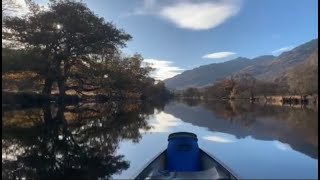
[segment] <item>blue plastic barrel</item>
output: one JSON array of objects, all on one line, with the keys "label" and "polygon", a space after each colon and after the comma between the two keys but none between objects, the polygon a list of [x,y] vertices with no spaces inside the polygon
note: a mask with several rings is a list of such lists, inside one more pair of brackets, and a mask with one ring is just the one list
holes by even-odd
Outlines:
[{"label": "blue plastic barrel", "polygon": [[178,172],[199,171],[200,169],[200,154],[198,145],[197,140],[198,140],[196,135],[192,133],[184,132],[176,132],[178,133],[173,133],[169,135],[168,140],[168,145],[166,153],[167,157],[167,161],[166,162],[167,168],[170,172],[174,171]]}]

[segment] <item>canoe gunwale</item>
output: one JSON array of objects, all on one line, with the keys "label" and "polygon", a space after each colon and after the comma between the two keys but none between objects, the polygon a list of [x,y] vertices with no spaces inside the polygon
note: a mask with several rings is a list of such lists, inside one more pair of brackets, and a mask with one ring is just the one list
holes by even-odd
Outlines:
[{"label": "canoe gunwale", "polygon": [[[221,168],[224,172],[225,173],[229,176],[231,176],[228,178],[233,178],[239,180],[240,180],[239,176],[227,166],[214,156],[211,154],[205,151],[200,148],[199,148],[202,153],[203,153],[213,160]],[[149,166],[157,160],[158,160],[158,158],[166,152],[166,149],[165,149],[161,151],[150,160],[142,167],[140,171],[139,171],[135,174],[134,179],[138,179],[147,167]]]},{"label": "canoe gunwale", "polygon": [[166,152],[166,147],[165,149],[161,151],[148,161],[133,177],[134,177],[134,180],[138,179],[138,178],[145,169],[149,166],[155,161],[164,153]]},{"label": "canoe gunwale", "polygon": [[240,180],[239,176],[232,170],[221,161],[211,154],[207,152],[202,149],[199,150],[201,151],[207,155],[212,159],[215,161],[216,161],[216,163],[220,165],[221,168],[223,168],[223,170],[227,172],[232,176],[234,176],[235,179]]}]

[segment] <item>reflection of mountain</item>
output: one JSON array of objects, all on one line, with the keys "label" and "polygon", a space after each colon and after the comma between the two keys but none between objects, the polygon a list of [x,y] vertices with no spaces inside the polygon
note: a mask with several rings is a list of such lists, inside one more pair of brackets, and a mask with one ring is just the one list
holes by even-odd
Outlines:
[{"label": "reflection of mountain", "polygon": [[210,131],[221,132],[235,135],[238,138],[243,138],[249,136],[261,140],[277,140],[289,144],[292,148],[313,158],[318,158],[318,114],[308,109],[294,109],[287,107],[282,107],[264,106],[245,104],[245,105],[216,102],[190,107],[185,104],[177,103],[173,103],[169,104],[165,107],[164,111],[171,114],[180,119],[198,126],[207,127]]},{"label": "reflection of mountain", "polygon": [[100,177],[111,177],[114,173],[119,173],[129,167],[129,162],[125,160],[123,155],[115,155],[119,142],[124,139],[129,139],[137,143],[141,137],[139,129],[150,129],[144,118],[149,114],[153,114],[152,111],[145,113],[145,108],[133,103],[127,103],[120,106],[115,105],[89,104],[78,106],[66,106],[52,107],[46,106],[41,109],[37,108],[31,109],[7,111],[2,114],[3,121],[2,138],[2,178],[7,179],[21,179],[24,177],[28,179],[97,179]]}]

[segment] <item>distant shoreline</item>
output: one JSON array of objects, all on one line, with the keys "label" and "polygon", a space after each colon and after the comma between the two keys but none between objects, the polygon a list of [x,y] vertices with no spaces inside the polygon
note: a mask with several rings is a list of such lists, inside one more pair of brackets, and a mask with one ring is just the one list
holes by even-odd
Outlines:
[{"label": "distant shoreline", "polygon": [[305,96],[307,97],[301,101],[301,97],[297,95],[284,95],[282,96],[278,95],[276,96],[256,96],[253,101],[251,98],[210,98],[210,99],[202,97],[177,97],[176,95],[175,99],[180,100],[190,100],[209,101],[248,101],[254,103],[260,103],[276,105],[282,105],[280,106],[286,105],[293,106],[310,105],[314,105],[318,106],[318,95],[309,96]]}]

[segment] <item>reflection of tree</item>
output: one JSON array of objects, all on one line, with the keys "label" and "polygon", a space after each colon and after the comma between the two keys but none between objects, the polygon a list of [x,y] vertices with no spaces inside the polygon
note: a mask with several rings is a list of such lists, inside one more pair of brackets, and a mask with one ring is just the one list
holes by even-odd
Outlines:
[{"label": "reflection of tree", "polygon": [[201,102],[201,100],[200,99],[186,98],[184,99],[179,99],[178,102],[182,102],[187,104],[189,106],[196,106],[200,104]]},{"label": "reflection of tree", "polygon": [[[193,110],[190,108],[167,110],[168,112],[185,121],[190,122],[196,125],[206,127],[213,131],[223,132],[235,135],[238,138],[243,138],[249,136],[261,140],[277,140],[289,144],[292,148],[305,154],[313,158],[318,158],[318,113],[311,109],[305,108],[300,109],[296,108],[267,105],[261,105],[238,101],[210,101],[203,104],[202,105],[207,111],[212,112],[214,116],[209,113],[204,117],[205,111],[199,111],[201,114],[194,110],[192,116],[187,112]],[[189,117],[201,117],[201,120],[193,120]]]},{"label": "reflection of tree", "polygon": [[291,124],[297,123],[301,127],[305,127],[309,126],[311,122],[305,119],[317,119],[316,114],[313,110],[305,108],[301,109],[295,109],[288,107],[279,107],[270,105],[266,105],[262,106],[263,105],[252,104],[245,101],[218,101],[220,102],[212,101],[204,103],[204,107],[209,110],[214,112],[217,116],[221,118],[235,121],[244,125],[249,126],[254,124],[256,120],[262,117],[272,117],[286,121]]},{"label": "reflection of tree", "polygon": [[254,112],[254,105],[247,103],[241,106],[239,106],[233,101],[227,102],[229,101],[218,101],[220,102],[214,101],[209,101],[204,104],[204,105],[208,110],[214,111],[217,116],[221,118],[229,120],[231,122],[237,122],[242,124],[246,126],[250,126],[250,124],[254,123],[256,116]]},{"label": "reflection of tree", "polygon": [[255,105],[248,103],[238,102],[234,101],[234,102],[227,103],[232,107],[232,111],[225,113],[229,108],[225,108],[222,112],[222,107],[218,109],[219,104],[214,105],[214,103],[207,106],[211,110],[222,117],[227,118],[225,117],[233,118],[237,122],[253,129],[250,135],[258,139],[274,139],[290,144],[292,148],[308,155],[314,158],[318,158],[318,114],[310,109],[297,109],[288,107],[266,106]]},{"label": "reflection of tree", "polygon": [[[3,156],[8,156],[2,160],[2,177],[5,179],[14,179],[24,177],[28,179],[96,179],[100,177],[109,177],[113,174],[118,173],[129,167],[129,162],[125,160],[123,155],[117,155],[116,152],[119,142],[124,139],[130,139],[134,142],[138,142],[141,136],[138,130],[142,128],[146,130],[150,128],[145,120],[146,114],[142,111],[140,107],[134,104],[128,105],[121,107],[115,104],[103,105],[94,105],[70,106],[60,105],[57,107],[43,107],[42,112],[40,116],[41,120],[29,119],[33,126],[20,126],[20,124],[10,112],[3,114],[4,120],[2,146]],[[23,115],[27,114],[27,110],[19,113]]]}]

